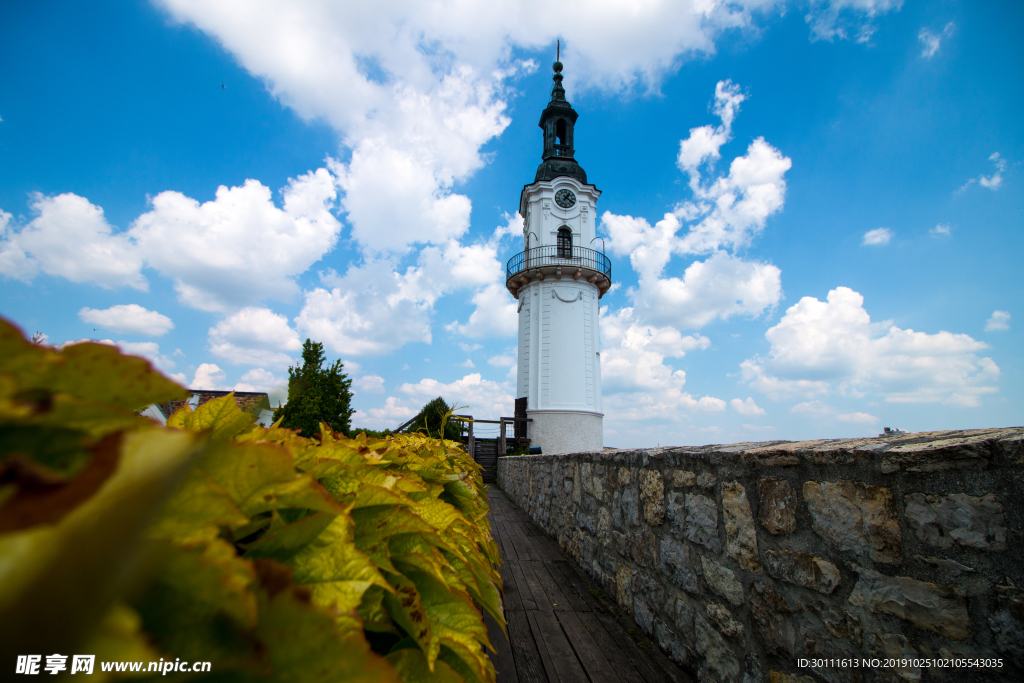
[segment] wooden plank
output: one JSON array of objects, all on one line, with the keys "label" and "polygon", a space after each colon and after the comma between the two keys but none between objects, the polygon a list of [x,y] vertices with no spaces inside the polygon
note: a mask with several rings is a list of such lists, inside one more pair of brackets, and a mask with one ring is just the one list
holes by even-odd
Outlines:
[{"label": "wooden plank", "polygon": [[516,560],[520,559],[506,522],[501,522],[496,525],[501,540],[500,542],[505,554],[508,559]]},{"label": "wooden plank", "polygon": [[531,562],[521,563],[529,566],[551,604],[551,608],[556,611],[570,611],[573,609],[569,600],[563,593],[559,587],[557,581],[552,577],[544,563],[541,561],[533,561]]},{"label": "wooden plank", "polygon": [[599,600],[591,591],[600,589],[590,578],[583,578],[574,568],[571,563],[563,560],[553,563],[555,567],[561,574],[564,580],[563,587],[563,592],[572,595],[585,604],[585,608],[578,607],[577,611],[600,611],[605,609]]},{"label": "wooden plank", "polygon": [[497,673],[496,679],[497,683],[518,683],[519,680],[509,639],[492,615],[484,611],[483,617],[488,637],[496,652],[488,654]]},{"label": "wooden plank", "polygon": [[604,654],[601,647],[581,621],[578,615],[573,612],[558,612],[556,615],[587,675],[592,683],[619,683],[619,677],[616,671]]},{"label": "wooden plank", "polygon": [[531,542],[531,547],[536,550],[536,554],[541,560],[560,561],[564,561],[566,558],[557,542],[552,537],[546,536],[538,536],[528,537]]},{"label": "wooden plank", "polygon": [[503,525],[511,542],[514,547],[519,560],[526,560],[541,559],[538,557],[534,557],[534,553],[530,553],[530,545],[525,536],[522,535],[518,527],[519,522],[505,522]]},{"label": "wooden plank", "polygon": [[[619,643],[613,639],[595,613],[591,612],[575,614],[600,649],[622,683],[646,683],[644,677],[626,654]],[[624,633],[623,638],[629,638]]]},{"label": "wooden plank", "polygon": [[557,562],[549,560],[544,560],[543,564],[547,573],[558,587],[566,600],[573,611],[587,612],[591,610],[589,604],[581,598],[570,584],[565,580],[564,574],[560,571],[559,564],[566,564],[563,562]]},{"label": "wooden plank", "polygon": [[652,652],[642,651],[618,623],[613,616],[605,612],[592,612],[614,642],[618,643],[623,653],[638,671],[642,679],[648,683],[677,683],[686,679],[671,677],[662,668],[651,663]]},{"label": "wooden plank", "polygon": [[509,639],[516,666],[517,673],[520,683],[549,683],[527,616],[527,612],[512,612],[506,611],[505,615],[508,625]]},{"label": "wooden plank", "polygon": [[559,683],[588,683],[586,675],[553,611],[545,610],[534,610],[526,613],[535,637],[543,664],[550,680]]},{"label": "wooden plank", "polygon": [[532,589],[531,589],[523,572],[519,562],[511,559],[506,562],[510,572],[515,582],[522,605],[522,609],[527,610],[537,610],[537,604],[534,598]]},{"label": "wooden plank", "polygon": [[553,602],[548,594],[536,573],[534,568],[535,562],[531,561],[520,561],[519,565],[526,582],[526,586],[520,585],[520,589],[524,594],[528,590],[532,596],[537,609],[545,609],[549,610],[554,609]]},{"label": "wooden plank", "polygon": [[524,608],[521,597],[521,592],[513,575],[508,561],[503,561],[501,568],[501,574],[503,585],[503,601],[506,617],[509,610],[516,611],[522,611]]}]

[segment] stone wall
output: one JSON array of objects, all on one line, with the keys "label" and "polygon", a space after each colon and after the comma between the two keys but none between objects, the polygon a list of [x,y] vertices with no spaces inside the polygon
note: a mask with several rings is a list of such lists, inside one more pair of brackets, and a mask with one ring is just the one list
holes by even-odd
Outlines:
[{"label": "stone wall", "polygon": [[[1024,588],[1024,480],[1024,428],[897,435],[874,439],[752,443],[717,446],[606,451],[555,456],[517,456],[498,459],[498,484],[591,575],[672,659],[706,681],[781,681],[1024,680]],[[1002,657],[1002,670],[907,666],[875,669],[830,664],[800,668],[798,659]]]}]

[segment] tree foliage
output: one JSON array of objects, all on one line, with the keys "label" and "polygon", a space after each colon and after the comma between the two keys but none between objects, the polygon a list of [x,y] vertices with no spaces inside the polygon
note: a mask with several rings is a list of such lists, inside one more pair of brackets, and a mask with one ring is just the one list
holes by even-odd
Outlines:
[{"label": "tree foliage", "polygon": [[421,433],[436,437],[442,436],[442,430],[444,439],[459,441],[464,431],[464,424],[458,420],[449,419],[452,408],[439,396],[423,406],[412,422],[404,431],[408,433]]},{"label": "tree foliage", "polygon": [[289,367],[288,403],[278,408],[274,413],[274,421],[280,420],[283,427],[300,431],[304,436],[312,438],[319,434],[320,423],[325,423],[334,431],[349,436],[351,421],[351,380],[342,371],[344,364],[339,360],[324,368],[325,356],[322,343],[314,342],[307,338],[302,350],[302,364]]},{"label": "tree foliage", "polygon": [[0,662],[27,653],[94,653],[98,675],[102,661],[212,661],[211,674],[171,674],[166,680],[418,682],[493,683],[496,674],[483,648],[491,647],[479,608],[504,625],[497,548],[488,530],[486,493],[477,466],[453,443],[415,434],[348,439],[321,423],[317,440],[280,426],[262,428],[227,395],[192,410],[185,404],[163,427],[133,412],[150,403],[185,397],[188,393],[159,374],[145,361],[101,344],[79,344],[60,351],[32,344],[0,318]]}]

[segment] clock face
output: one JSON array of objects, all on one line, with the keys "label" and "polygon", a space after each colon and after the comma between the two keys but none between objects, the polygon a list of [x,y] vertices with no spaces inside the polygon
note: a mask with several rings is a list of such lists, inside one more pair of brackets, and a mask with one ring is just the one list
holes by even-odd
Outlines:
[{"label": "clock face", "polygon": [[560,207],[569,208],[573,206],[576,202],[576,198],[573,192],[567,189],[560,189],[555,195],[555,201]]}]

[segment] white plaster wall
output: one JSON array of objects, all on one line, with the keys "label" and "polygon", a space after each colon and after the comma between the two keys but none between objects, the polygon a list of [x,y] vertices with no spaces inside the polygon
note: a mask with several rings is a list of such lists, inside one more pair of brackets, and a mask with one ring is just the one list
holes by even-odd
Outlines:
[{"label": "white plaster wall", "polygon": [[603,447],[603,418],[600,414],[575,411],[528,411],[526,415],[534,421],[528,424],[528,431],[531,444],[541,446],[543,455],[552,455],[590,451],[600,451]]},{"label": "white plaster wall", "polygon": [[[552,246],[557,244],[557,229],[564,225],[569,226],[573,233],[573,245],[586,248],[595,248],[594,239],[596,235],[595,223],[596,219],[596,203],[601,193],[595,186],[582,184],[574,178],[560,177],[552,181],[540,181],[524,188],[521,207],[524,217],[524,250],[526,246],[527,237],[531,232],[529,247]],[[555,193],[561,189],[570,189],[575,195],[577,200],[575,205],[567,209],[558,206],[554,199]]]}]

